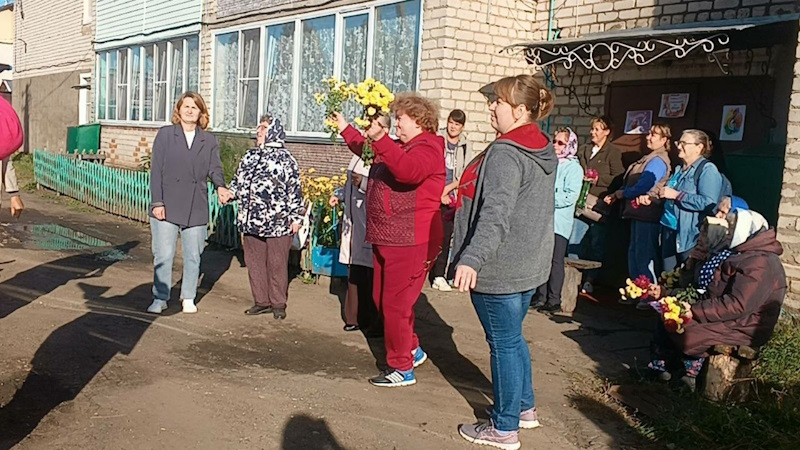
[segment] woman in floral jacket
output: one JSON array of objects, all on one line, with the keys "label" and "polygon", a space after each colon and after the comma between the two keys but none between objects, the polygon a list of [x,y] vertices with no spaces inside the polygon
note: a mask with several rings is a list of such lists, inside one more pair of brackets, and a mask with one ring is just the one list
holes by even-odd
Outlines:
[{"label": "woman in floral jacket", "polygon": [[268,114],[263,116],[257,134],[257,146],[249,150],[242,158],[230,188],[233,198],[239,202],[237,222],[239,231],[243,233],[244,255],[255,305],[244,312],[248,315],[254,315],[272,312],[275,319],[281,320],[286,317],[286,305],[288,293],[288,256],[293,236],[300,228],[304,212],[298,166],[295,159],[284,145],[285,133],[280,120]]}]

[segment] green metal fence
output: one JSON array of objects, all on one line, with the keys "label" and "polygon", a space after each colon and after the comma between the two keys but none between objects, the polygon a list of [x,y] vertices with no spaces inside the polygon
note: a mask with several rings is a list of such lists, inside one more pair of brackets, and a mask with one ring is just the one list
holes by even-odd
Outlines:
[{"label": "green metal fence", "polygon": [[[35,150],[33,154],[35,180],[40,185],[107,212],[145,223],[149,221],[148,212],[150,200],[150,173],[109,167],[98,164],[48,152],[44,150]],[[240,248],[239,235],[236,229],[236,205],[232,204],[224,206],[220,205],[213,185],[209,184],[209,240],[227,247]]]}]

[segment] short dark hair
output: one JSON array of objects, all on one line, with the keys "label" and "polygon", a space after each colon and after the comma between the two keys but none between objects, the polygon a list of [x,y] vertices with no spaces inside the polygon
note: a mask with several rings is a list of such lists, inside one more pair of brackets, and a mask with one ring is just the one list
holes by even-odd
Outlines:
[{"label": "short dark hair", "polygon": [[591,121],[591,126],[594,126],[594,124],[599,123],[601,126],[603,128],[613,132],[614,124],[611,118],[606,115],[602,115],[604,116],[594,117]]},{"label": "short dark hair", "polygon": [[448,121],[451,120],[459,124],[464,125],[465,125],[466,120],[466,116],[463,110],[459,109],[455,109],[450,112],[448,117]]}]

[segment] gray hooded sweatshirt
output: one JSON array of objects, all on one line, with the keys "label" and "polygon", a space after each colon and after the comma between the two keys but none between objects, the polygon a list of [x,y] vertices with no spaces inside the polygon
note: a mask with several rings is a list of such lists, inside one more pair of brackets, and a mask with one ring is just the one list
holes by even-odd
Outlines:
[{"label": "gray hooded sweatshirt", "polygon": [[454,240],[454,264],[469,266],[478,272],[475,291],[486,294],[510,294],[528,291],[545,283],[549,277],[554,245],[553,231],[555,174],[558,160],[549,137],[534,124],[528,124],[500,137],[470,163],[461,179],[458,208],[455,219]]}]

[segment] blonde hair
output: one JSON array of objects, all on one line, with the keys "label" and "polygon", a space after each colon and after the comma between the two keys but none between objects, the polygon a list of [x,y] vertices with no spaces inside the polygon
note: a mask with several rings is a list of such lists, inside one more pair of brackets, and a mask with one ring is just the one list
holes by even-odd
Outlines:
[{"label": "blonde hair", "polygon": [[669,151],[671,147],[671,137],[672,139],[671,129],[669,125],[665,123],[656,123],[651,126],[651,132],[654,132],[666,138],[665,150]]},{"label": "blonde hair", "polygon": [[437,132],[439,123],[439,109],[434,102],[424,97],[417,93],[411,92],[407,93],[398,94],[390,105],[390,109],[396,118],[402,114],[406,114],[412,119],[424,130],[434,134]]},{"label": "blonde hair", "polygon": [[540,120],[544,119],[552,112],[555,99],[553,93],[530,74],[507,77],[503,78],[494,83],[493,88],[494,94],[499,98],[513,107],[521,105],[526,106],[529,111],[531,121]]},{"label": "blonde hair", "polygon": [[180,109],[184,100],[188,98],[191,98],[200,111],[200,113],[197,124],[201,129],[205,130],[209,124],[209,115],[207,106],[201,95],[195,92],[184,92],[177,101],[172,114],[171,123],[176,125],[181,123],[180,116]]},{"label": "blonde hair", "polygon": [[710,157],[713,149],[713,145],[709,136],[706,132],[696,129],[689,129],[683,131],[682,135],[688,135],[693,136],[698,143],[703,145],[703,149],[701,155],[706,158]]}]

